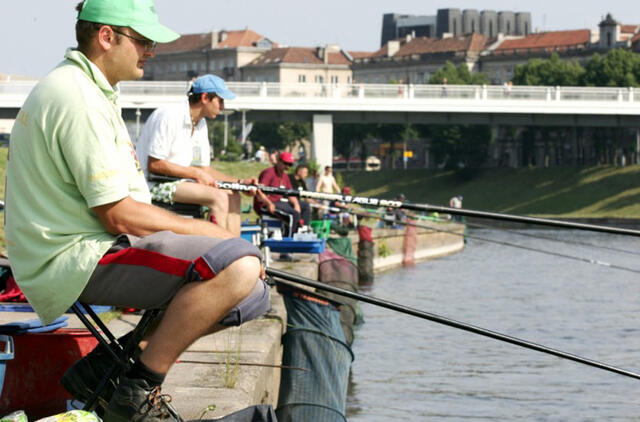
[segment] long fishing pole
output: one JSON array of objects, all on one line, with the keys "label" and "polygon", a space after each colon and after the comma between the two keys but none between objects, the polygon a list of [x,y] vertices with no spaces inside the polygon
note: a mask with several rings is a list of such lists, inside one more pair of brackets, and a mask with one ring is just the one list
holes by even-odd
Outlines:
[{"label": "long fishing pole", "polygon": [[426,204],[422,204],[369,197],[325,193],[266,186],[249,185],[236,182],[217,181],[217,188],[248,192],[258,188],[265,193],[314,199],[334,201],[377,207],[388,207],[430,212],[438,212],[464,216],[539,225],[562,228],[584,230],[640,237],[640,231],[636,230],[605,226],[571,222],[541,218],[489,212],[467,209],[462,209]]},{"label": "long fishing pole", "polygon": [[[555,242],[559,242],[570,245],[577,245],[606,250],[633,255],[640,255],[640,252],[633,251],[617,248],[593,244],[591,243],[572,240],[560,239],[547,236],[533,234],[489,225],[476,223],[464,222],[468,227],[483,228],[489,228],[509,233],[513,235]],[[328,208],[334,212],[349,212],[350,208],[327,207],[323,205],[313,204],[309,204],[313,207],[322,208]],[[384,220],[379,211],[367,209],[365,212],[375,214],[370,216],[362,215],[365,217],[376,218]],[[421,216],[410,214],[407,215],[415,219],[420,220]],[[443,222],[448,220],[438,218],[435,220]]]},{"label": "long fishing pole", "polygon": [[[540,249],[504,241],[500,241],[480,236],[461,233],[454,231],[409,221],[394,221],[394,224],[417,227],[467,238],[515,248],[561,258],[569,259],[585,263],[597,265],[619,270],[640,274],[640,269],[636,269],[618,265],[596,259],[586,258],[568,254],[545,250]],[[328,207],[337,210],[342,210],[346,212],[360,217],[380,219],[384,221],[384,217],[379,215],[367,213],[358,212],[354,210],[346,208]]]},{"label": "long fishing pole", "polygon": [[640,374],[603,363],[531,342],[458,321],[382,299],[324,284],[307,278],[271,268],[267,268],[266,273],[272,277],[282,279],[276,282],[295,288],[295,284],[283,280],[301,284],[318,289],[392,310],[424,319],[444,325],[480,335],[526,348],[608,371],[640,380]]}]

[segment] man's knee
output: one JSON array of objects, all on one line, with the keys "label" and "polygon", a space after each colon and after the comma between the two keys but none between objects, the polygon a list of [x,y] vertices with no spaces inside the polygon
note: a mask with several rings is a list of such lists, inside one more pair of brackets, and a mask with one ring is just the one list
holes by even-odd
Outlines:
[{"label": "man's knee", "polygon": [[234,307],[223,319],[220,323],[225,326],[237,326],[243,323],[256,318],[267,312],[270,308],[270,298],[269,289],[265,282],[259,279],[255,284],[254,287],[247,297]]}]

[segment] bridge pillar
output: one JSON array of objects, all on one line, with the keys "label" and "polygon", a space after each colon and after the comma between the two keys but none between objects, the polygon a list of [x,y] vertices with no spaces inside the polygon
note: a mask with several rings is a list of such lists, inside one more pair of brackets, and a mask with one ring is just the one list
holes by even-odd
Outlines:
[{"label": "bridge pillar", "polygon": [[332,114],[313,114],[312,129],[311,158],[316,160],[322,169],[327,165],[332,165],[333,153],[333,131]]}]

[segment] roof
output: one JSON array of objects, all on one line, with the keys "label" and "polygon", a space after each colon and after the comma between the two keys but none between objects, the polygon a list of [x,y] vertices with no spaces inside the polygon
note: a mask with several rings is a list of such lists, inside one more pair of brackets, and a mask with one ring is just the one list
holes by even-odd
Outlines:
[{"label": "roof", "polygon": [[[298,47],[287,47],[285,48],[275,48],[266,52],[252,62],[247,66],[257,66],[275,63],[282,63],[313,64],[320,65],[325,63],[317,54],[318,48]],[[328,64],[333,65],[348,65],[352,62],[341,52],[328,52]]]},{"label": "roof", "polygon": [[355,59],[364,58],[372,56],[374,53],[375,52],[371,52],[353,51],[349,51],[348,53]]},{"label": "roof", "polygon": [[[442,39],[438,38],[420,37],[412,38],[407,42],[405,38],[397,39],[400,43],[400,48],[392,57],[400,57],[418,54],[448,53],[453,52],[479,52],[484,49],[487,39],[484,35],[475,33],[467,35],[447,38]],[[370,56],[375,57],[383,57],[387,56],[388,48],[387,44]]]},{"label": "roof", "polygon": [[629,34],[634,34],[640,29],[640,25],[621,25],[620,28],[620,32],[624,34],[628,33]]},{"label": "roof", "polygon": [[518,39],[506,39],[494,50],[499,51],[521,49],[538,49],[558,47],[565,47],[583,45],[589,45],[592,33],[587,29],[577,30],[559,31],[539,33],[534,34]]},{"label": "roof", "polygon": [[[206,33],[186,34],[171,43],[164,43],[158,44],[157,53],[162,54],[207,49],[211,48],[213,32]],[[251,30],[245,30],[223,31],[218,32],[220,38],[224,38],[213,48],[226,48],[249,47],[255,47],[256,43],[265,37]]]}]

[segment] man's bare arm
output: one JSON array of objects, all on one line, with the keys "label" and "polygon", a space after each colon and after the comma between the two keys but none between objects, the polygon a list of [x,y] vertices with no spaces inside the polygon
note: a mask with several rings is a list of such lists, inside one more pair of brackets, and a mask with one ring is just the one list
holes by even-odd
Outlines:
[{"label": "man's bare arm", "polygon": [[126,233],[138,236],[145,236],[159,231],[168,230],[180,234],[198,235],[222,238],[230,238],[234,236],[222,227],[204,220],[185,218],[155,206],[137,201],[130,197],[126,197],[122,200],[92,208],[108,232],[114,235]]},{"label": "man's bare arm", "polygon": [[199,183],[215,187],[215,183],[216,179],[209,174],[203,167],[189,166],[187,167],[179,165],[163,159],[158,159],[153,157],[149,157],[148,168],[149,172],[155,174],[164,175],[181,178],[188,178],[196,180]]}]

